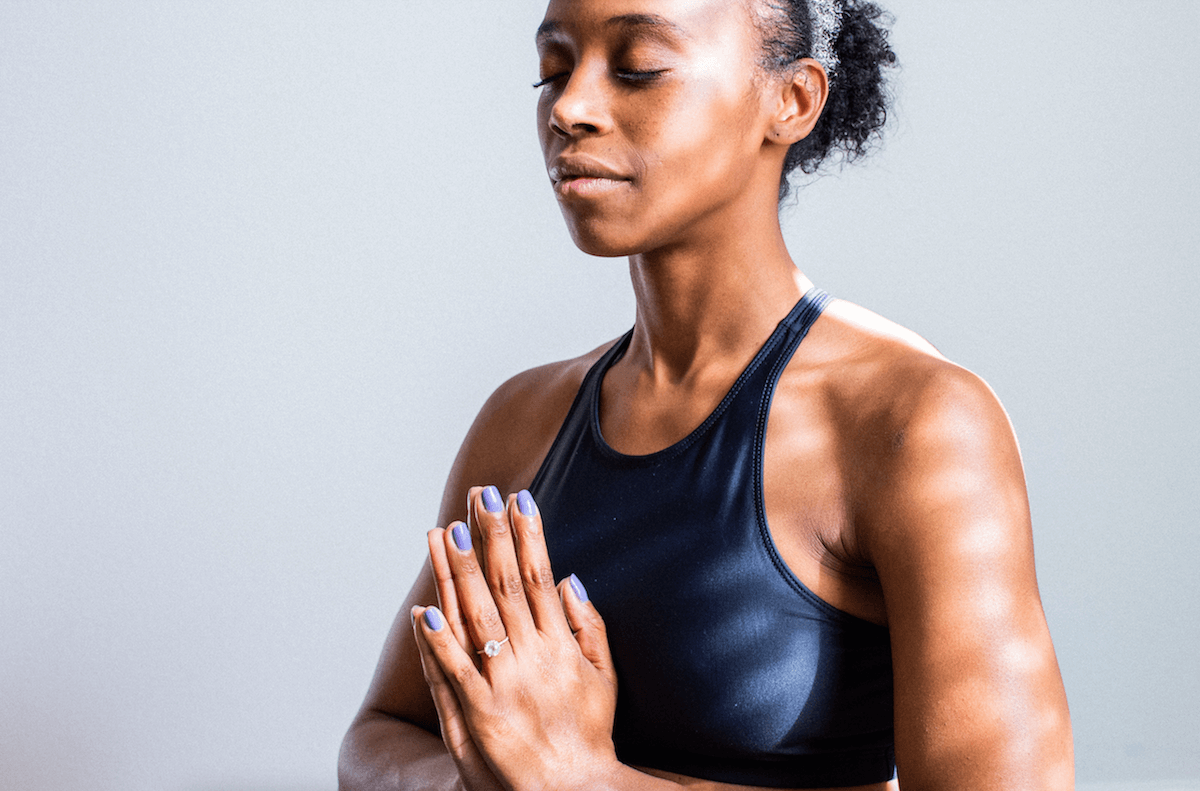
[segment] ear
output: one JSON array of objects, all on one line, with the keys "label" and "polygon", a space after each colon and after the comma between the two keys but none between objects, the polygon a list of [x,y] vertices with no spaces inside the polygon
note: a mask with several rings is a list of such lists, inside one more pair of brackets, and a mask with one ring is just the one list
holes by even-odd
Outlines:
[{"label": "ear", "polygon": [[829,82],[824,68],[814,59],[804,58],[797,62],[795,71],[789,79],[781,79],[777,84],[777,104],[768,134],[769,142],[788,146],[807,137],[815,126],[828,98]]}]

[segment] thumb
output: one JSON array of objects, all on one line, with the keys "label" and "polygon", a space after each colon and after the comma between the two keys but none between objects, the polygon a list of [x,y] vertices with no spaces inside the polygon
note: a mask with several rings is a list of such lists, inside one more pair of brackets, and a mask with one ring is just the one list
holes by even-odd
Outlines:
[{"label": "thumb", "polygon": [[560,583],[559,588],[568,621],[583,655],[607,678],[615,684],[616,676],[608,643],[606,627],[603,620],[589,599],[583,584],[575,574],[571,575]]}]

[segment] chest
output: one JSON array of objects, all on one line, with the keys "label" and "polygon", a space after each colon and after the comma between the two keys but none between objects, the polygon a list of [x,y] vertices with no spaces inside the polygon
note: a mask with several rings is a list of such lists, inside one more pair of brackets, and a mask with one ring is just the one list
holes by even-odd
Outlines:
[{"label": "chest", "polygon": [[757,442],[714,425],[701,439],[646,457],[626,457],[594,442],[588,431],[555,447],[533,489],[546,525],[546,539],[556,576],[578,573],[606,621],[620,685],[615,739],[629,750],[652,744],[656,756],[679,750],[729,755],[771,755],[814,752],[841,739],[860,747],[867,733],[885,740],[891,726],[891,666],[887,630],[837,611],[796,578],[778,552],[766,526]]},{"label": "chest", "polygon": [[[761,486],[763,512],[773,545],[784,565],[815,595],[836,608],[873,623],[886,624],[886,611],[878,578],[864,557],[855,531],[854,500],[855,443],[844,435],[852,432],[840,423],[836,409],[825,396],[820,377],[793,363],[782,371],[762,426],[747,430],[748,435],[758,432],[762,443],[759,457],[748,462],[761,464],[761,480],[750,485]],[[691,388],[674,393],[671,398],[638,398],[636,390],[610,372],[597,411],[599,433],[610,450],[633,456],[654,455],[693,435],[718,408],[729,382],[706,388]],[[649,468],[650,476],[670,476],[670,471]],[[706,480],[710,484],[720,486],[720,481]]]}]

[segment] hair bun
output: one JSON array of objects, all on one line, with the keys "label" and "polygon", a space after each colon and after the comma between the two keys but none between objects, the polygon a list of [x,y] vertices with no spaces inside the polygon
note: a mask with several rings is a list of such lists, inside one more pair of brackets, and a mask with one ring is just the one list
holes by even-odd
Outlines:
[{"label": "hair bun", "polygon": [[[840,24],[833,47],[834,56],[829,64],[817,57],[831,74],[830,91],[824,111],[810,135],[792,146],[786,156],[780,190],[781,199],[790,192],[789,175],[797,169],[806,174],[813,174],[833,160],[840,164],[855,161],[869,152],[881,136],[892,101],[885,70],[895,65],[896,57],[888,41],[890,17],[875,3],[852,0],[791,0],[787,30],[773,30],[767,40],[768,49],[779,44],[798,28],[804,29],[802,46],[798,50],[802,56],[815,57],[819,54],[822,30],[831,18],[828,7],[840,5]],[[781,59],[772,52],[768,57],[778,64]],[[771,3],[777,10],[783,3]]]}]

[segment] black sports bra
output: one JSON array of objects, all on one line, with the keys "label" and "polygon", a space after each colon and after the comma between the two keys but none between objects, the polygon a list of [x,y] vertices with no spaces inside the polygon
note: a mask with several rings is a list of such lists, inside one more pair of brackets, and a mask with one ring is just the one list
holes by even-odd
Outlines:
[{"label": "black sports bra", "polygon": [[551,560],[558,578],[576,572],[605,620],[619,679],[614,741],[622,762],[722,782],[773,787],[839,787],[881,782],[894,778],[892,666],[888,630],[835,609],[808,590],[782,561],[767,528],[763,499],[763,446],[771,398],[779,375],[830,298],[816,288],[805,295],[780,324],[713,413],[693,433],[671,447],[646,456],[627,456],[612,449],[601,435],[599,421],[600,384],[607,370],[627,349],[632,331],[602,356],[585,377],[569,413],[530,488],[542,512]]}]

